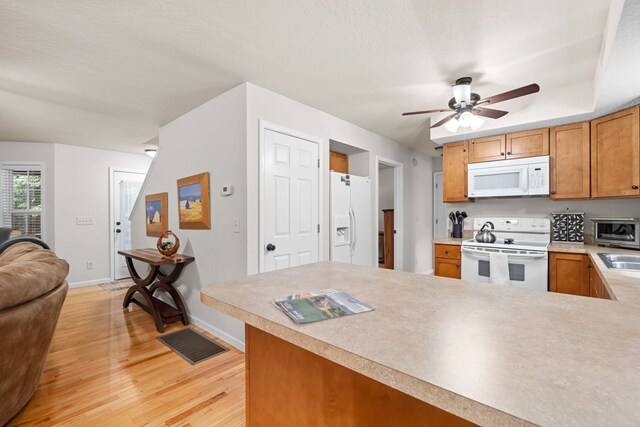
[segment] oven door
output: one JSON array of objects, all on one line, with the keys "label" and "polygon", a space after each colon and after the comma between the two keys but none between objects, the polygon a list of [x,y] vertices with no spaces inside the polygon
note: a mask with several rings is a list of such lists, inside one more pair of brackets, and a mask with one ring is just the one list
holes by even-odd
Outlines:
[{"label": "oven door", "polygon": [[462,246],[462,271],[461,278],[466,281],[478,283],[490,283],[490,275],[489,252],[502,252],[508,254],[509,273],[511,286],[521,288],[548,291],[548,253],[544,251],[498,249],[482,247]]},{"label": "oven door", "polygon": [[500,166],[484,167],[480,164],[477,165],[471,164],[468,170],[468,196],[474,198],[489,197],[522,196],[528,194],[528,181],[529,171],[527,165]]}]

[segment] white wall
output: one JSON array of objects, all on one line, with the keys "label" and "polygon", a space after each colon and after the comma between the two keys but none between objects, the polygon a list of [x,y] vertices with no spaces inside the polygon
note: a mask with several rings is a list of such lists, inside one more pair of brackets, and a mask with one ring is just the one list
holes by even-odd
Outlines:
[{"label": "white wall", "polygon": [[378,219],[378,231],[384,231],[384,216],[382,210],[387,209],[394,209],[394,168],[381,168],[378,175],[379,183],[378,188],[379,192],[378,211],[377,215]]},{"label": "white wall", "polygon": [[[241,85],[209,101],[161,128],[159,135],[160,148],[153,167],[149,172],[143,190],[144,194],[168,192],[169,229],[176,232],[181,242],[180,252],[193,255],[196,261],[186,267],[176,283],[176,287],[183,297],[191,320],[213,332],[234,346],[243,348],[244,336],[244,324],[199,302],[202,286],[218,281],[246,275],[247,234],[244,226],[247,222],[246,189],[246,87]],[[211,230],[183,230],[178,227],[177,179],[202,172],[210,172],[211,212]],[[156,239],[146,236],[144,217],[144,203],[139,203],[134,209],[132,224],[134,247],[154,247]],[[234,195],[221,198],[220,191],[223,185],[234,185]],[[237,219],[241,225],[239,233],[233,233],[233,223]]]},{"label": "white wall", "polygon": [[[58,256],[70,263],[70,271],[67,280],[72,286],[107,281],[111,277],[109,244],[111,236],[109,220],[109,167],[146,172],[151,160],[148,156],[53,143],[30,143],[0,142],[0,161],[45,162],[45,208],[44,239],[55,251]],[[94,226],[77,226],[75,222],[76,216],[93,216]],[[87,261],[94,261],[94,270],[87,270],[86,265]]]},{"label": "white wall", "polygon": [[55,167],[54,156],[54,144],[48,143],[6,142],[0,142],[0,162],[10,162],[14,161],[27,162],[44,162],[45,166],[44,181],[44,232],[43,239],[55,250],[55,200],[54,196],[55,180],[54,171]]},{"label": "white wall", "polygon": [[[110,183],[109,168],[125,171],[146,172],[152,159],[148,156],[53,143],[55,160],[55,218],[56,254],[70,263],[70,269],[68,280],[71,286],[82,284],[92,284],[110,279],[112,275],[110,269],[112,229],[110,222]],[[76,216],[93,216],[93,225],[76,225]],[[87,270],[87,261],[93,261],[95,269]]]},{"label": "white wall", "polygon": [[[259,271],[259,253],[258,249],[259,233],[258,211],[259,207],[258,189],[259,177],[259,119],[321,138],[323,142],[321,149],[323,167],[323,221],[322,228],[324,245],[322,259],[329,259],[329,170],[328,166],[330,138],[370,152],[368,169],[372,180],[372,200],[377,200],[377,183],[375,182],[376,156],[380,156],[403,163],[404,196],[404,239],[403,250],[405,271],[425,272],[431,269],[432,259],[431,230],[432,204],[429,185],[432,168],[429,158],[412,150],[405,146],[328,114],[252,84],[247,84],[247,207],[248,211],[247,226],[248,230],[247,260],[249,274]],[[377,245],[372,245],[372,263],[376,266],[377,254]],[[377,222],[372,220],[372,231],[377,237]],[[372,206],[372,218],[377,218],[376,206]],[[412,161],[415,157],[418,165],[413,168]]]}]

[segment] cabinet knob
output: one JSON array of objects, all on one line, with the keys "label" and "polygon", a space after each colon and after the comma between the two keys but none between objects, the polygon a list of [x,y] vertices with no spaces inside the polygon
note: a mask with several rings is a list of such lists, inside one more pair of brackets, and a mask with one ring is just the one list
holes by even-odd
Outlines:
[{"label": "cabinet knob", "polygon": [[458,264],[456,264],[456,268],[460,268],[460,265]]},{"label": "cabinet knob", "polygon": [[447,254],[448,254],[448,250],[445,250],[444,253]]},{"label": "cabinet knob", "polygon": [[550,194],[556,194],[556,191],[551,191]]},{"label": "cabinet knob", "polygon": [[638,189],[639,188],[638,185],[632,185],[632,189]]},{"label": "cabinet knob", "polygon": [[503,156],[506,154],[503,152],[501,152],[500,155]]},{"label": "cabinet knob", "polygon": [[507,155],[511,155],[512,154],[509,150],[509,152],[507,152]]}]

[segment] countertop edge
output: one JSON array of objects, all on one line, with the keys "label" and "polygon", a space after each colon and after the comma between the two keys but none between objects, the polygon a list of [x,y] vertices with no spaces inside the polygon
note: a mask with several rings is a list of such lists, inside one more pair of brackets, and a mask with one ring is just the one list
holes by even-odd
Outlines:
[{"label": "countertop edge", "polygon": [[[464,419],[480,425],[513,425],[530,426],[535,424],[474,400],[388,367],[356,354],[332,345],[296,330],[279,324],[216,299],[205,294],[207,286],[200,291],[200,299],[202,303],[221,312],[317,355],[402,392],[417,399]],[[360,362],[364,362],[364,366],[353,362],[352,358],[357,358]]]}]

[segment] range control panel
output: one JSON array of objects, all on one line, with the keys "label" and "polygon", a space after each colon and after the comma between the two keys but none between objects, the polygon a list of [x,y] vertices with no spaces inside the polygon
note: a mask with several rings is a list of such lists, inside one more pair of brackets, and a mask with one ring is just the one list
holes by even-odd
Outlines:
[{"label": "range control panel", "polygon": [[494,226],[494,231],[532,232],[536,232],[541,233],[550,232],[550,220],[542,218],[475,218],[474,221],[473,229],[477,231],[487,222],[491,222]]}]

